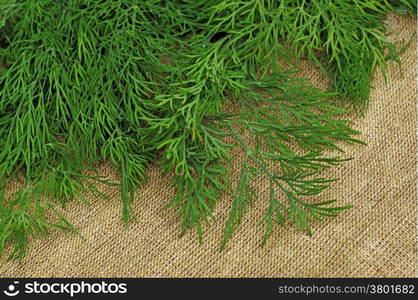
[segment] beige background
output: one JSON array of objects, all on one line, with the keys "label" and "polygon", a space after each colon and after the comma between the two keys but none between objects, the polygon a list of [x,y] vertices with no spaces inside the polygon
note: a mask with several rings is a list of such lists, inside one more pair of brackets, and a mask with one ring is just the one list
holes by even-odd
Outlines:
[{"label": "beige background", "polygon": [[[154,166],[149,172],[150,180],[135,203],[136,220],[126,227],[121,222],[121,206],[117,189],[107,189],[114,196],[112,200],[92,199],[91,207],[77,203],[70,204],[66,215],[75,223],[84,239],[76,235],[55,231],[50,235],[30,242],[28,254],[21,264],[0,259],[0,275],[4,277],[225,277],[414,277],[417,269],[416,216],[416,41],[402,57],[404,76],[400,76],[396,64],[391,63],[388,72],[389,83],[385,85],[381,74],[377,74],[373,84],[370,107],[365,117],[356,117],[353,126],[362,132],[361,138],[368,143],[368,147],[357,145],[347,147],[347,157],[355,157],[353,161],[327,171],[327,176],[341,178],[334,186],[321,195],[321,199],[338,199],[340,204],[351,204],[355,207],[338,217],[314,225],[314,234],[310,237],[286,227],[277,227],[265,247],[260,246],[264,226],[259,224],[260,216],[266,205],[265,182],[259,182],[260,196],[224,251],[218,252],[230,197],[225,196],[220,200],[211,227],[205,229],[204,243],[199,246],[195,233],[191,232],[179,238],[179,220],[169,211],[161,210],[173,195],[174,190]],[[408,39],[417,27],[414,18],[402,18],[390,16],[388,20],[392,40]],[[312,78],[315,83],[323,86],[326,82],[313,67],[305,66],[304,75]],[[104,168],[103,172],[114,178],[111,172]]]}]

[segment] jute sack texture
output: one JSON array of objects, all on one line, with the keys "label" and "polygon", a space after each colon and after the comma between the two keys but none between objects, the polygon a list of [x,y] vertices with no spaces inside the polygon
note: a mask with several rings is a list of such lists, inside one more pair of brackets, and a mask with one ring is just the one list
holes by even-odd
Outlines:
[{"label": "jute sack texture", "polygon": [[[337,199],[341,205],[352,204],[353,208],[342,213],[339,217],[315,224],[313,236],[308,236],[289,227],[277,226],[265,247],[260,247],[264,228],[260,221],[267,204],[267,182],[261,178],[256,187],[260,195],[223,252],[218,251],[231,199],[228,195],[220,199],[210,227],[204,229],[204,242],[200,245],[193,231],[180,238],[180,220],[173,216],[173,211],[162,209],[174,195],[174,189],[155,166],[149,170],[149,182],[141,189],[140,196],[134,203],[135,219],[126,227],[121,220],[121,204],[118,188],[101,187],[110,195],[110,200],[91,199],[91,206],[74,202],[67,207],[66,216],[79,228],[81,236],[55,231],[48,236],[31,241],[27,255],[21,263],[7,261],[4,257],[0,263],[0,273],[2,277],[416,277],[417,262],[416,204],[416,40],[402,56],[403,66],[403,77],[395,63],[389,64],[387,85],[382,75],[376,71],[370,105],[365,117],[354,116],[354,127],[362,132],[361,139],[367,142],[368,146],[354,145],[346,147],[345,157],[354,157],[352,161],[327,170],[325,176],[340,180],[318,198],[322,200]],[[394,41],[409,40],[416,29],[415,18],[398,17],[391,15],[387,20],[390,31],[390,38]],[[313,83],[322,87],[326,87],[326,80],[314,67],[303,64],[303,76],[311,78]],[[101,173],[114,180],[119,180],[114,172],[103,166]],[[242,154],[236,152],[238,163]]]}]

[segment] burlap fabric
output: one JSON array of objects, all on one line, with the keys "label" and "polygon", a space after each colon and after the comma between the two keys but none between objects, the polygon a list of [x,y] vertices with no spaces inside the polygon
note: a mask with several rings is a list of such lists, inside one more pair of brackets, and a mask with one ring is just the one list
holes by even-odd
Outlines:
[{"label": "burlap fabric", "polygon": [[[369,146],[354,145],[347,147],[347,155],[355,160],[329,170],[326,175],[340,179],[333,187],[321,195],[322,199],[339,199],[339,204],[351,204],[355,206],[338,217],[314,225],[314,235],[308,236],[287,227],[277,227],[266,246],[260,247],[264,227],[259,222],[267,201],[266,183],[262,180],[257,184],[260,196],[223,252],[218,251],[231,199],[227,196],[220,198],[211,227],[205,229],[203,245],[198,244],[195,233],[191,232],[179,238],[179,219],[173,216],[173,212],[161,209],[173,197],[174,189],[154,166],[149,172],[150,180],[142,189],[140,198],[134,204],[136,219],[128,226],[124,226],[121,219],[121,204],[117,188],[106,188],[106,192],[111,196],[111,200],[91,199],[91,206],[78,203],[71,204],[66,213],[79,229],[82,237],[57,231],[47,236],[30,242],[28,254],[21,264],[1,259],[0,274],[4,277],[355,277],[412,277],[416,275],[417,257],[416,218],[416,41],[402,56],[404,76],[400,76],[396,63],[391,63],[387,73],[389,81],[386,85],[381,74],[377,74],[374,80],[370,106],[365,117],[355,117],[354,127],[362,132],[362,138]],[[388,20],[392,40],[409,39],[417,26],[415,19],[390,16]],[[304,66],[304,75],[310,77],[317,85],[324,86],[325,80],[314,67]],[[114,172],[104,167],[102,172],[115,180]]]}]

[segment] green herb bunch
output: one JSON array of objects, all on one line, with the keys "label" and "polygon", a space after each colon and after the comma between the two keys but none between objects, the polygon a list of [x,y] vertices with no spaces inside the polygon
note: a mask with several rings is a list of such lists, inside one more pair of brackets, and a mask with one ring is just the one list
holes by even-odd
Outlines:
[{"label": "green herb bunch", "polygon": [[[316,65],[331,78],[331,88],[338,93],[340,97],[354,103],[353,107],[364,111],[368,101],[371,87],[370,82],[375,69],[378,65],[384,73],[389,60],[398,60],[401,48],[388,41],[385,36],[386,31],[384,20],[388,12],[393,11],[404,14],[411,13],[416,13],[417,2],[413,0],[392,1],[380,0],[320,0],[316,1],[300,0],[265,1],[251,0],[229,1],[215,0],[207,1],[192,1],[196,6],[194,10],[203,11],[203,22],[209,33],[214,34],[220,31],[233,34],[236,38],[235,42],[241,43],[245,38],[246,55],[251,59],[258,59],[262,56],[270,58],[282,45],[292,49],[292,57],[298,59],[303,58]],[[269,65],[267,61],[265,65],[268,69]],[[276,43],[279,38],[281,43]]]},{"label": "green herb bunch", "polygon": [[[359,133],[349,127],[349,121],[340,117],[347,112],[335,103],[338,98],[349,98],[360,104],[368,100],[369,82],[376,65],[384,67],[388,59],[398,58],[398,49],[385,39],[383,19],[388,11],[403,8],[416,11],[416,3],[409,1],[385,2],[374,0],[322,1],[282,1],[260,0],[239,1],[85,0],[51,1],[1,0],[0,9],[0,252],[12,245],[11,259],[25,256],[29,236],[47,233],[54,227],[72,231],[77,230],[61,213],[61,206],[74,199],[86,200],[88,192],[95,197],[106,197],[96,186],[97,182],[120,186],[124,220],[128,222],[132,214],[131,204],[146,179],[146,168],[157,160],[162,169],[173,175],[177,195],[166,206],[174,209],[181,219],[182,232],[195,228],[202,241],[202,225],[209,221],[220,193],[232,193],[232,203],[221,248],[225,245],[249,208],[257,199],[253,180],[262,176],[269,181],[269,198],[257,200],[269,202],[264,215],[265,243],[275,224],[293,223],[298,230],[311,231],[311,222],[326,216],[335,216],[346,207],[333,206],[334,199],[313,203],[309,198],[327,188],[334,180],[321,177],[321,171],[348,159],[327,155],[331,149],[342,152],[343,143],[362,143],[354,137]],[[293,62],[303,57],[318,64],[333,80],[332,91],[323,91],[311,86],[307,80],[297,79]],[[120,174],[120,183],[114,183],[96,174],[96,167],[108,161]],[[238,178],[230,180],[236,147],[243,152]],[[23,187],[11,197],[6,191],[11,180],[18,180]],[[283,58],[289,63],[278,63],[279,58]]]}]

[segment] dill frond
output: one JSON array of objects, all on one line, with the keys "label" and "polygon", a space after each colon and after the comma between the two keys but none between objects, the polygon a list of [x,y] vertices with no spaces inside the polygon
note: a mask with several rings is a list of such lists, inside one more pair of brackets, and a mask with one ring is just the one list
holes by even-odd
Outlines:
[{"label": "dill frond", "polygon": [[[416,3],[412,1],[345,0],[291,1],[252,0],[244,1],[199,0],[193,1],[76,0],[58,1],[0,0],[0,252],[6,252],[8,245],[14,245],[9,258],[23,258],[30,236],[48,233],[51,228],[77,231],[60,212],[60,207],[75,198],[88,202],[84,195],[89,192],[96,197],[107,197],[94,184],[119,185],[123,220],[128,223],[132,216],[131,205],[145,180],[148,165],[157,162],[162,169],[172,174],[177,193],[168,205],[181,219],[182,232],[196,228],[199,240],[203,239],[202,226],[210,220],[220,194],[231,193],[233,198],[221,248],[226,244],[257,196],[253,187],[255,176],[264,176],[269,183],[268,207],[264,214],[265,242],[270,235],[274,223],[283,224],[289,221],[299,230],[311,231],[311,223],[324,217],[333,217],[346,207],[334,206],[334,199],[313,203],[308,199],[329,187],[333,180],[321,177],[321,170],[346,161],[345,157],[328,157],[328,150],[342,151],[345,143],[363,143],[354,137],[360,133],[350,128],[349,121],[342,118],[346,110],[338,106],[336,99],[345,98],[363,109],[369,98],[370,82],[377,65],[384,71],[389,59],[399,60],[399,49],[385,38],[384,16],[390,11],[416,13]],[[324,92],[295,77],[294,64],[303,57],[319,66],[331,79],[331,92]],[[107,161],[120,173],[120,183],[114,183],[94,174],[97,166]],[[234,147],[242,149],[244,157],[236,184],[230,181]],[[19,180],[23,187],[12,196],[5,194],[6,187],[12,180]],[[232,102],[239,108],[233,113],[227,113],[226,107]],[[278,57],[288,62],[285,67],[278,64]]]}]

